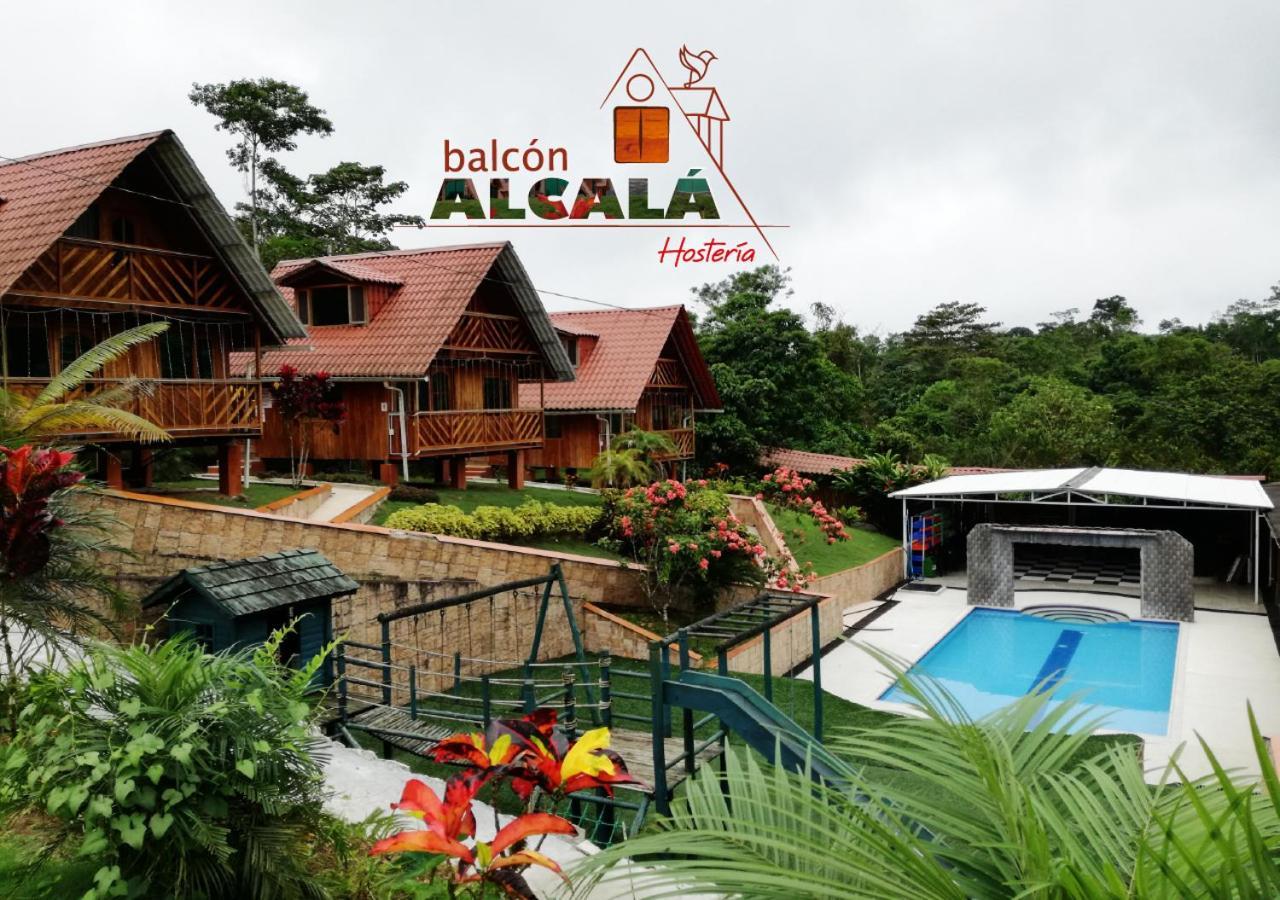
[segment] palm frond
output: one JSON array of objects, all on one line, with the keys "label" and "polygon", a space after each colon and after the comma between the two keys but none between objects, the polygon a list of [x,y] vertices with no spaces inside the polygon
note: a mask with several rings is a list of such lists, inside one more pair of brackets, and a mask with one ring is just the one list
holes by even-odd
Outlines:
[{"label": "palm frond", "polygon": [[155,322],[139,325],[107,337],[63,368],[35,398],[32,405],[41,406],[54,403],[82,384],[106,365],[121,358],[134,346],[151,340],[168,329],[168,322]]},{"label": "palm frond", "polygon": [[95,434],[102,433],[117,434],[131,440],[147,443],[163,442],[171,439],[167,431],[135,413],[89,400],[77,400],[72,402],[34,406],[24,411],[18,419],[17,426],[32,439],[50,438],[68,434]]}]

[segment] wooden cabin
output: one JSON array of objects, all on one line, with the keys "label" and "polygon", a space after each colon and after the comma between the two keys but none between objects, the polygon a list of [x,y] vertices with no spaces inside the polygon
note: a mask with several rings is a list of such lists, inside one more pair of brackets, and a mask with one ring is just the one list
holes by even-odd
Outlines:
[{"label": "wooden cabin", "polygon": [[[354,594],[360,586],[314,549],[295,549],[267,555],[185,569],[166,580],[142,601],[142,608],[163,612],[168,635],[189,634],[209,652],[248,647],[264,643],[278,629],[293,626],[280,645],[280,663],[302,669],[332,641],[332,600]],[[325,685],[331,682],[332,672],[327,660],[316,679]]]},{"label": "wooden cabin", "polygon": [[[84,394],[108,390],[130,376],[145,379],[147,386],[126,408],[168,431],[175,443],[219,443],[222,491],[239,494],[243,440],[261,433],[262,387],[258,382],[231,376],[229,358],[234,351],[253,356],[263,347],[306,336],[304,331],[173,132],[164,131],[49,152],[0,164],[0,382],[12,394],[34,396],[58,372],[88,348],[119,331],[147,322],[166,321],[170,327],[156,340],[136,347],[89,382]],[[130,445],[121,434],[67,433],[67,438],[97,445],[101,473],[112,486],[124,484],[126,461],[132,478],[148,483],[152,449]]]},{"label": "wooden cabin", "polygon": [[[439,477],[465,488],[467,456],[503,455],[513,485],[522,484],[526,453],[541,447],[544,437],[543,411],[537,400],[542,383],[573,379],[573,369],[558,335],[511,244],[503,243],[369,253],[281,262],[272,275],[310,332],[306,340],[264,354],[258,370],[269,384],[286,364],[303,373],[327,372],[338,387],[347,414],[342,424],[311,423],[312,457],[316,471],[360,461],[387,483],[408,475],[410,462],[429,461]],[[268,405],[259,455],[266,460],[289,457],[289,428]],[[533,385],[529,405],[517,406],[521,384]]]},{"label": "wooden cabin", "polygon": [[695,457],[695,424],[698,413],[719,412],[721,404],[712,375],[701,354],[683,305],[649,309],[611,310],[554,313],[551,317],[575,369],[575,381],[537,386],[522,385],[521,402],[533,403],[539,395],[546,412],[547,432],[542,449],[529,453],[528,466],[545,468],[552,479],[562,470],[574,473],[589,467],[596,456],[611,445],[613,439],[633,427],[665,434],[677,450],[660,461],[671,474],[679,473],[680,464]]}]

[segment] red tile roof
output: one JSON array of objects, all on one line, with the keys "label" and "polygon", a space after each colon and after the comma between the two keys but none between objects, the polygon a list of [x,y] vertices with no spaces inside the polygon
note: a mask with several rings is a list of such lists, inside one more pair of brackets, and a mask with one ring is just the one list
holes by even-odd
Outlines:
[{"label": "red tile roof", "polygon": [[156,132],[37,154],[9,162],[0,162],[0,195],[6,199],[0,207],[0,293],[4,292],[80,215],[135,158],[166,133]]},{"label": "red tile roof", "polygon": [[[595,336],[589,351],[576,370],[575,381],[544,385],[544,407],[549,410],[635,410],[668,338],[674,336],[684,358],[701,409],[717,409],[722,406],[711,375],[699,351],[683,305],[654,308],[551,313],[551,319],[556,328],[571,334]],[[538,385],[521,385],[521,405],[537,406]]]},{"label": "red tile roof", "polygon": [[[363,265],[348,258],[331,257],[310,260],[285,271],[279,271],[278,280],[281,285],[294,283],[298,275],[317,269],[326,269],[339,275],[360,282],[398,286],[404,283],[401,278],[368,265]],[[286,265],[293,260],[281,264]]]},{"label": "red tile roof", "polygon": [[[319,264],[364,280],[397,285],[374,318],[366,325],[310,327],[308,338],[291,343],[289,348],[263,353],[263,372],[272,374],[288,364],[304,372],[325,371],[336,377],[422,378],[484,278],[497,269],[499,277],[511,286],[553,370],[568,378],[572,371],[536,294],[509,242],[365,253],[345,256],[282,261],[271,274],[279,285],[293,272]],[[234,368],[243,373],[247,360],[242,353],[234,361]],[[281,286],[282,292],[292,304],[294,290]]]},{"label": "red tile roof", "polygon": [[[863,459],[830,454],[825,454],[785,448],[776,448],[765,453],[761,459],[761,465],[772,468],[787,467],[808,475],[825,475],[844,470],[863,463]],[[963,475],[1010,471],[1009,469],[975,466],[953,466],[948,469],[947,475]]]}]

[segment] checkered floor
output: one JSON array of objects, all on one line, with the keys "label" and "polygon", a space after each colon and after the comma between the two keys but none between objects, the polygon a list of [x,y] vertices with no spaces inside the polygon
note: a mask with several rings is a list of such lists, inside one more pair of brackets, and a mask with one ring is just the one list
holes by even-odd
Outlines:
[{"label": "checkered floor", "polygon": [[1016,579],[1049,583],[1140,586],[1139,554],[1132,552],[1115,552],[1105,548],[1040,547],[1016,547],[1015,554],[1014,571]]}]

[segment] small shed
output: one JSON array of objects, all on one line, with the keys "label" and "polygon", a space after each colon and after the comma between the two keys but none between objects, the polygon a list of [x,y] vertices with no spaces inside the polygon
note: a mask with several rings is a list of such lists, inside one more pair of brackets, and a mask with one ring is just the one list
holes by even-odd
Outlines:
[{"label": "small shed", "polygon": [[[143,608],[168,607],[167,620],[171,634],[190,632],[207,650],[216,651],[262,643],[275,630],[298,618],[297,626],[280,647],[282,662],[299,669],[314,657],[332,638],[332,599],[355,594],[358,584],[335,567],[322,553],[312,549],[298,549],[186,569],[169,578],[142,601]],[[333,677],[328,663],[320,676],[327,685]]]}]

